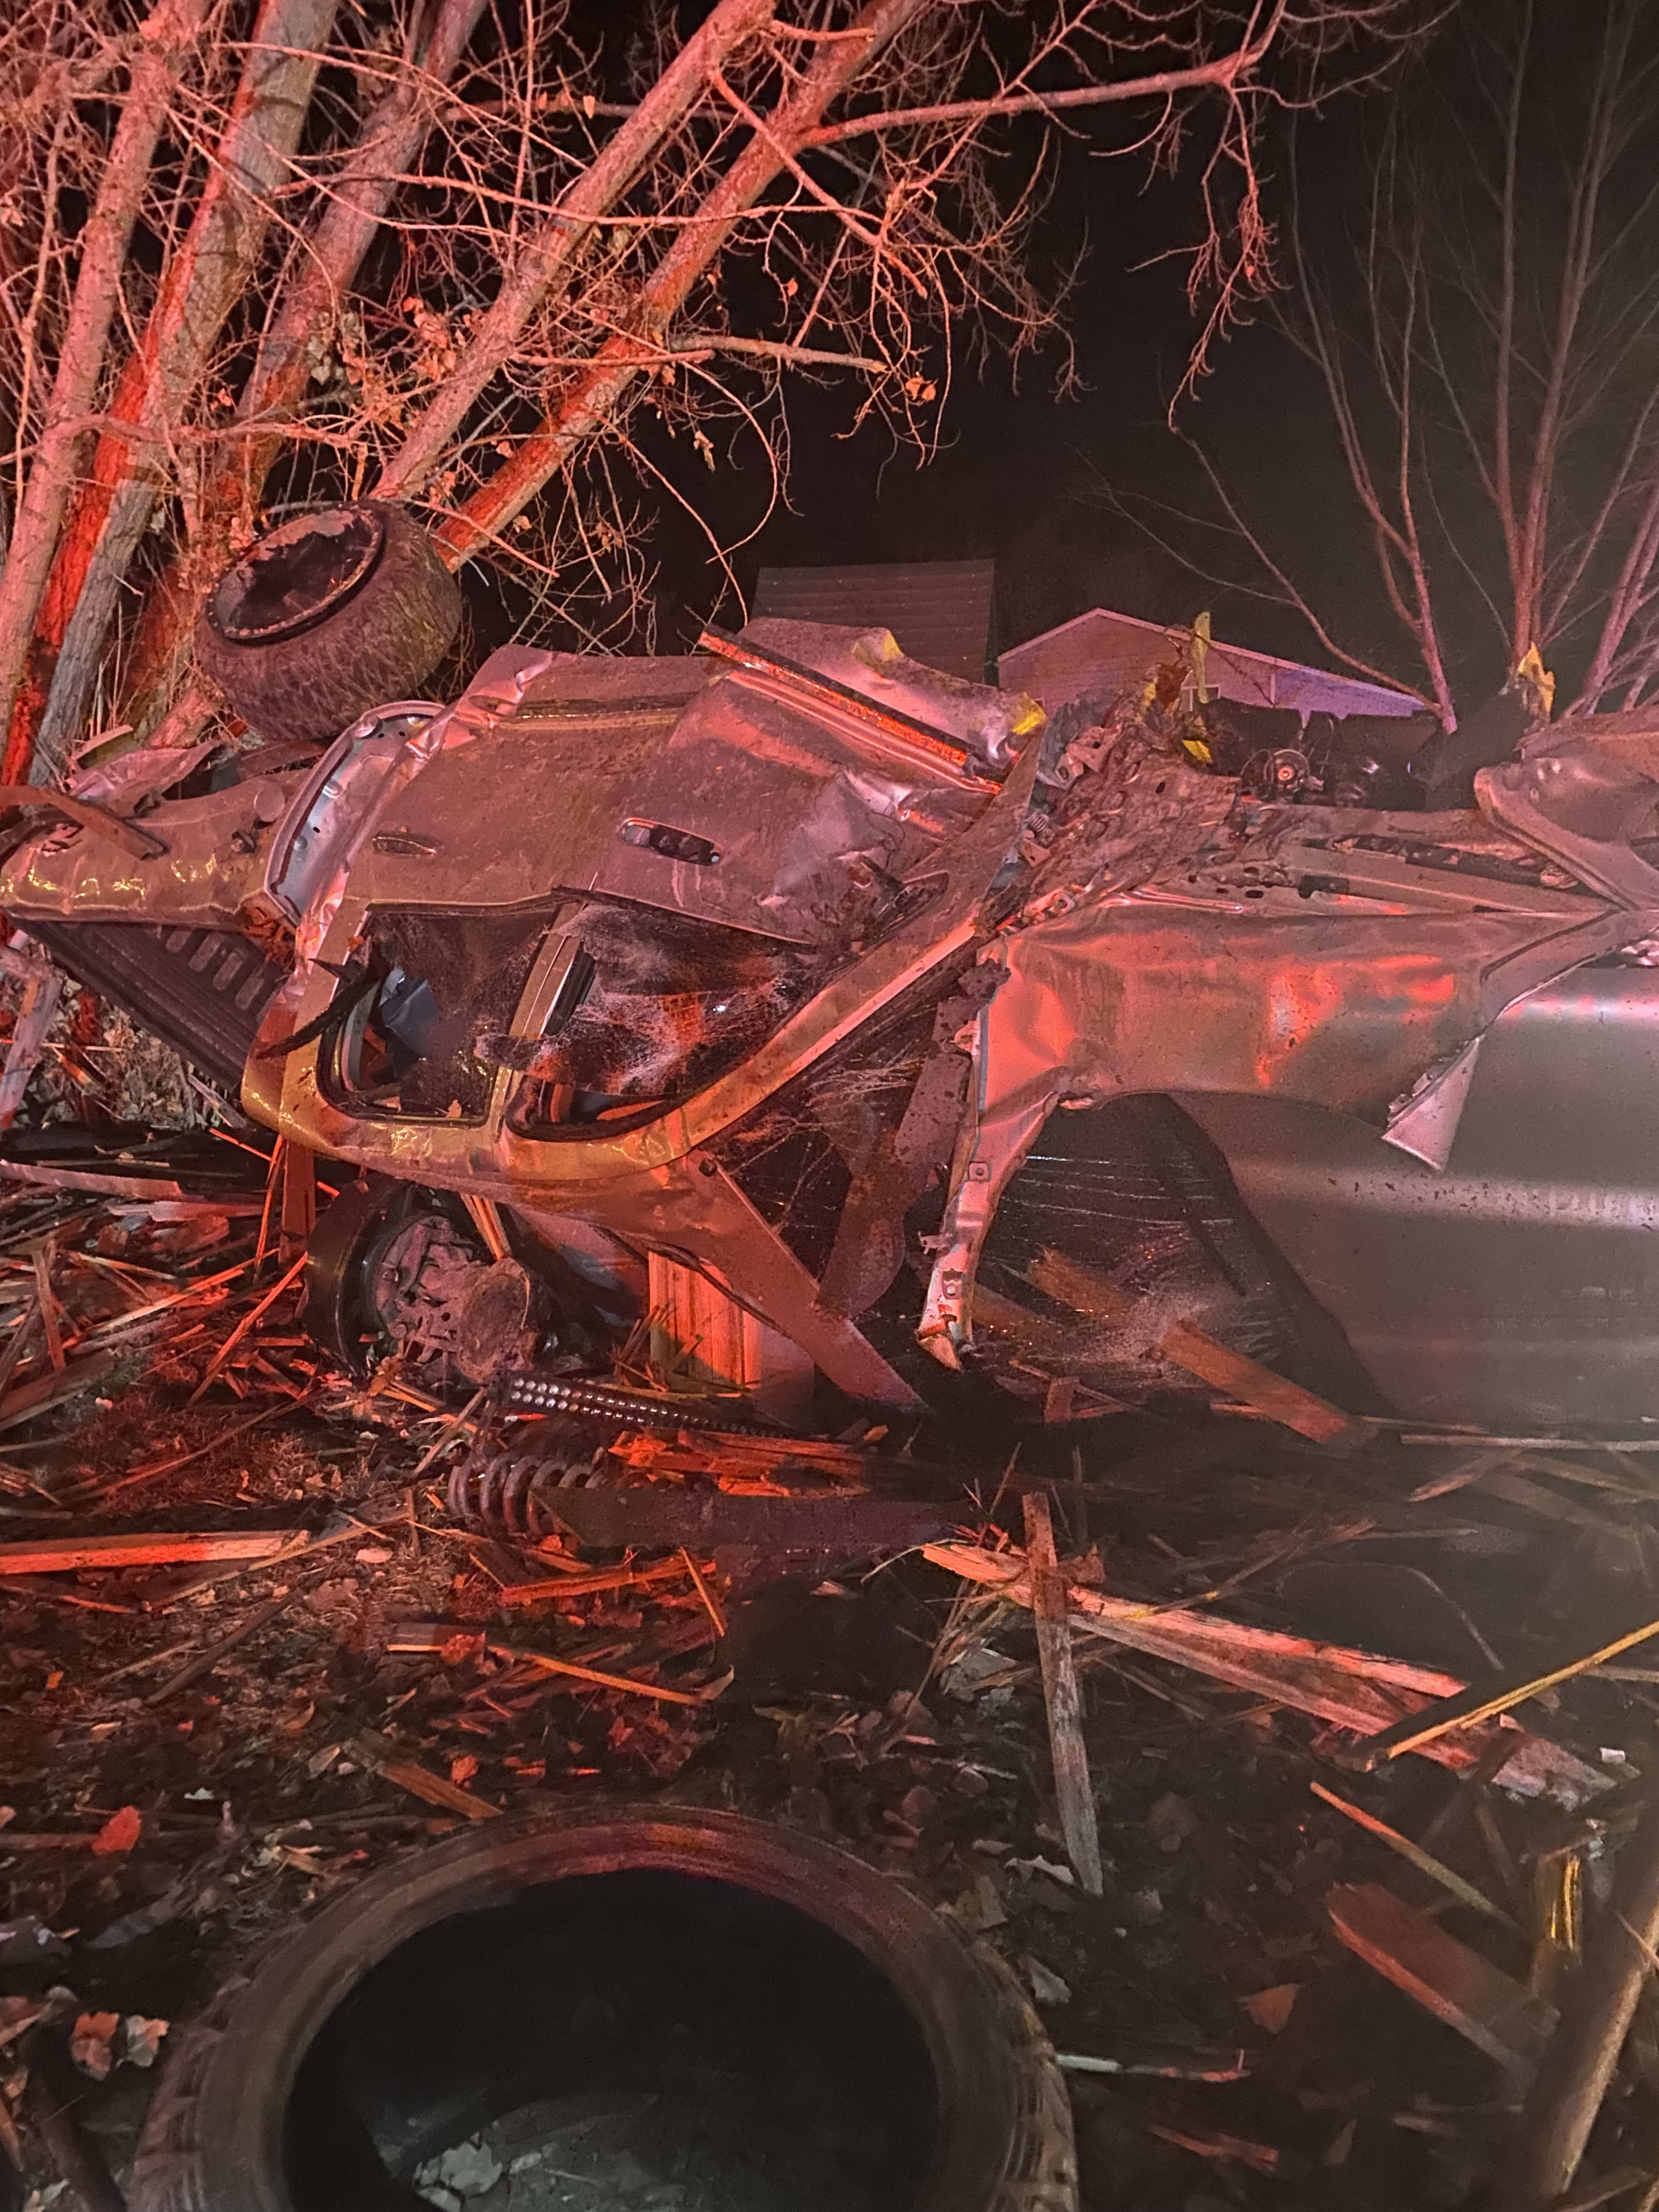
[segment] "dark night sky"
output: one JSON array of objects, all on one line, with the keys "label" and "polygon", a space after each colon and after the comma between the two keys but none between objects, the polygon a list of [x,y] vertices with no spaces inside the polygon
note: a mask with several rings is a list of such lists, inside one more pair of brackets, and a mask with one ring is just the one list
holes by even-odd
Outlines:
[{"label": "dark night sky", "polygon": [[[731,560],[740,591],[750,594],[760,566],[992,557],[998,566],[998,642],[1006,647],[1098,604],[1161,623],[1185,623],[1208,608],[1218,638],[1313,661],[1331,661],[1301,617],[1253,592],[1204,580],[1158,546],[1105,495],[1108,483],[1128,501],[1206,508],[1204,483],[1165,419],[1199,325],[1185,295],[1185,258],[1200,228],[1197,170],[1207,139],[1200,128],[1178,173],[1150,177],[1143,156],[1100,157],[1081,131],[1068,143],[1038,251],[1066,264],[1086,239],[1087,256],[1066,313],[1079,388],[1056,398],[1057,350],[1023,362],[1017,381],[999,356],[978,371],[960,356],[936,457],[925,463],[876,419],[853,431],[862,387],[793,382],[790,401],[793,463],[787,501],[750,538],[766,504],[770,475],[751,436],[717,442],[719,465],[711,475],[684,433],[672,440],[641,409],[629,426],[652,464],[727,544],[748,538]],[[1228,479],[1293,570],[1316,576],[1345,643],[1410,681],[1410,650],[1388,626],[1328,418],[1280,340],[1257,326],[1224,341],[1182,422],[1224,459]],[[642,477],[637,490],[657,574],[657,650],[684,651],[706,618],[735,624],[740,611],[699,530],[669,495]],[[1364,100],[1339,96],[1322,115],[1297,122],[1297,164],[1304,191],[1328,208],[1352,206],[1363,180]],[[526,612],[514,586],[480,565],[467,572],[480,649],[512,636]],[[577,0],[597,35],[625,47],[629,11],[610,0]],[[1287,146],[1263,149],[1271,213],[1284,213]],[[1215,547],[1224,574],[1263,582],[1241,548]],[[606,644],[638,651],[645,640],[611,632]],[[705,0],[684,0],[688,28]],[[1121,112],[1126,133],[1148,119]]]},{"label": "dark night sky", "polygon": [[[1081,389],[1057,398],[1054,355],[1024,361],[1016,380],[1005,361],[959,369],[938,456],[924,463],[875,421],[848,436],[858,398],[849,388],[796,386],[791,404],[794,460],[790,510],[778,510],[732,563],[745,593],[761,565],[992,557],[997,562],[999,643],[1006,647],[1098,604],[1159,622],[1183,622],[1210,608],[1218,636],[1301,658],[1323,659],[1307,626],[1291,611],[1195,577],[1101,495],[1103,482],[1133,497],[1202,507],[1203,488],[1165,417],[1198,326],[1185,296],[1185,263],[1170,256],[1194,238],[1198,215],[1190,177],[1149,180],[1136,159],[1097,160],[1079,147],[1068,154],[1047,246],[1067,255],[1086,225],[1090,252],[1068,313]],[[1290,404],[1291,369],[1277,340],[1259,329],[1229,340],[1183,419],[1224,447],[1245,500],[1270,518],[1279,544],[1316,562],[1323,579],[1352,569],[1356,615],[1366,601],[1364,556],[1344,501],[1334,441],[1310,393]],[[660,569],[660,648],[675,650],[714,607],[722,582],[691,526],[665,510],[653,539]],[[754,447],[738,444],[713,482],[685,443],[656,440],[652,458],[733,538],[763,510],[768,478]],[[1345,132],[1349,102],[1304,133],[1300,163],[1317,176],[1322,135]],[[1387,634],[1358,639],[1354,649],[1389,651]],[[1244,574],[1249,561],[1232,552],[1231,574]],[[720,618],[736,619],[729,596]]]}]

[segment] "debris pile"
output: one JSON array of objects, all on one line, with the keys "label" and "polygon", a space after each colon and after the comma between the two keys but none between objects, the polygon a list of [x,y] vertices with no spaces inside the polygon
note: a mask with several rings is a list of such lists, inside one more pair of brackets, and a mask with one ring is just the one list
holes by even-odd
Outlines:
[{"label": "debris pile", "polygon": [[[645,1423],[582,1454],[586,1476],[489,1534],[449,1510],[493,1451],[522,1459],[562,1419],[434,1395],[398,1359],[350,1374],[300,1327],[298,1257],[283,1255],[283,1164],[221,1133],[100,1140],[33,1137],[0,1167],[0,2144],[33,2203],[113,2203],[167,2039],[253,1951],[362,1874],[463,1824],[605,1794],[732,1806],[842,1843],[920,1890],[1014,1968],[1049,2029],[1074,2094],[1087,2207],[1642,2205],[1659,2203],[1659,1697],[1653,1566],[1659,1455],[1645,1439],[1492,1438],[1372,1420],[1307,1435],[1304,1396],[1190,1419],[1131,1413],[1036,1429],[1011,1466],[979,1467],[961,1436],[804,1441]],[[694,2118],[589,2102],[551,2116],[536,2156],[494,2130],[442,2153],[418,2184],[434,2204],[560,2205],[703,2203]]]}]

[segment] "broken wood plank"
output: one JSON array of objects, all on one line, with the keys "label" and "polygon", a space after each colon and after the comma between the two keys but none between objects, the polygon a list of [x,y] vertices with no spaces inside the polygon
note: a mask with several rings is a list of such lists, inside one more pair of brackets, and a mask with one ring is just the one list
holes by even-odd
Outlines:
[{"label": "broken wood plank", "polygon": [[416,1762],[398,1757],[394,1745],[374,1732],[365,1730],[348,1741],[343,1747],[346,1755],[389,1782],[426,1802],[477,1820],[500,1816],[501,1808],[434,1773]]},{"label": "broken wood plank", "polygon": [[96,1171],[53,1167],[33,1162],[9,1159],[0,1161],[0,1180],[21,1182],[46,1189],[76,1192],[144,1201],[161,1200],[185,1200],[191,1195],[172,1178],[114,1175]]},{"label": "broken wood plank", "polygon": [[143,1534],[55,1537],[0,1545],[0,1577],[172,1565],[217,1560],[244,1562],[272,1559],[294,1543],[293,1531],[198,1532],[175,1535]]},{"label": "broken wood plank", "polygon": [[1514,2212],[1540,2212],[1556,2204],[1572,2184],[1612,2081],[1659,1942],[1659,1803],[1651,1802],[1616,1860],[1613,1906],[1595,1919],[1582,1963],[1564,1992],[1560,2020],[1528,2095],[1520,2127],[1510,2141],[1497,2200]]},{"label": "broken wood plank", "polygon": [[708,1704],[722,1694],[733,1678],[732,1671],[695,1691],[686,1691],[631,1677],[607,1673],[544,1653],[489,1641],[488,1647],[491,1654],[528,1665],[545,1674],[569,1677],[598,1686],[641,1695],[656,1700],[692,1706]]},{"label": "broken wood plank", "polygon": [[89,1331],[86,1342],[99,1342],[182,1304],[202,1300],[254,1266],[252,1260],[245,1260],[216,1274],[195,1280],[182,1288],[110,1319]]},{"label": "broken wood plank", "polygon": [[55,1250],[52,1238],[48,1237],[34,1247],[33,1255],[37,1289],[36,1293],[50,1364],[61,1376],[67,1365],[59,1318],[60,1308],[52,1286],[52,1277]]},{"label": "broken wood plank", "polygon": [[258,1425],[275,1419],[289,1409],[273,1406],[216,1434],[211,1441],[191,1451],[141,1467],[92,1488],[76,1492],[77,1503],[82,1506],[137,1483],[173,1473],[215,1451]]},{"label": "broken wood plank", "polygon": [[1459,1731],[1508,1712],[1513,1706],[1579,1674],[1586,1673],[1659,1633],[1659,1620],[1648,1620],[1585,1650],[1581,1644],[1572,1654],[1545,1667],[1513,1670],[1498,1682],[1470,1685],[1441,1698],[1426,1709],[1406,1717],[1369,1741],[1361,1756],[1365,1771],[1407,1752],[1423,1750],[1453,1731]]},{"label": "broken wood plank", "polygon": [[[1157,1349],[1167,1359],[1278,1423],[1316,1442],[1334,1443],[1368,1432],[1365,1425],[1312,1393],[1185,1322],[1177,1321],[1158,1340]],[[1035,1288],[1079,1312],[1118,1328],[1133,1322],[1139,1310],[1138,1302],[1098,1270],[1054,1249],[1045,1249],[1025,1273]]]},{"label": "broken wood plank", "polygon": [[290,1590],[270,1601],[181,1666],[143,1700],[147,1708],[160,1705],[214,1668],[223,1656],[266,1626],[285,1610],[295,1593]]},{"label": "broken wood plank", "polygon": [[1530,2079],[1541,2060],[1557,2023],[1556,2009],[1446,1932],[1436,1921],[1399,1899],[1378,1884],[1334,1887],[1326,1901],[1334,1931],[1350,1950],[1437,2017],[1464,2036],[1520,2082]]},{"label": "broken wood plank", "polygon": [[[1130,1601],[1101,1590],[1073,1584],[1066,1595],[1073,1627],[1192,1668],[1279,1704],[1306,1711],[1359,1737],[1373,1738],[1398,1720],[1464,1688],[1459,1678],[1401,1661],[1238,1623],[1216,1613]],[[1507,1716],[1425,1744],[1423,1755],[1458,1771],[1476,1767],[1502,1731],[1514,1747],[1497,1774],[1501,1785],[1523,1795],[1549,1794],[1574,1805],[1611,1786],[1608,1778],[1562,1747],[1526,1730]],[[927,1559],[1020,1604],[1032,1602],[1023,1558],[968,1543],[937,1542],[922,1547]]]},{"label": "broken wood plank", "polygon": [[714,1626],[717,1639],[724,1639],[729,1632],[729,1624],[724,1609],[698,1564],[689,1551],[682,1548],[678,1555],[696,1593]]},{"label": "broken wood plank", "polygon": [[1039,1492],[1027,1492],[1023,1500],[1027,1554],[1058,1807],[1068,1856],[1085,1893],[1097,1897],[1104,1893],[1094,1796],[1082,1729],[1081,1700],[1073,1657],[1065,1583],[1059,1570],[1048,1499]]},{"label": "broken wood plank", "polygon": [[317,1221],[315,1155],[289,1141],[283,1142],[281,1158],[281,1194],[279,1226],[279,1257],[282,1263],[289,1265],[296,1257],[303,1257]]},{"label": "broken wood plank", "polygon": [[115,1364],[113,1353],[100,1352],[68,1364],[61,1373],[55,1370],[9,1391],[0,1403],[0,1430],[32,1419],[103,1380]]},{"label": "broken wood plank", "polygon": [[1462,1902],[1513,1929],[1516,1923],[1475,1887],[1417,1844],[1376,1816],[1315,1781],[1310,1784],[1312,1794],[1375,1836]]},{"label": "broken wood plank", "polygon": [[46,1037],[61,997],[65,978],[45,963],[34,966],[24,986],[0,1079],[0,1132],[10,1127],[21,1104],[31,1079],[45,1050]]},{"label": "broken wood plank", "polygon": [[236,1326],[211,1358],[199,1383],[185,1403],[191,1407],[198,1401],[234,1348],[274,1304],[297,1280],[307,1263],[307,1255],[302,1252],[276,1283]]},{"label": "broken wood plank", "polygon": [[[690,1555],[682,1553],[641,1565],[596,1570],[501,1585],[496,1592],[501,1605],[514,1607],[558,1599],[601,1594],[626,1588],[686,1577]],[[696,1580],[696,1566],[689,1567],[692,1578]]]}]

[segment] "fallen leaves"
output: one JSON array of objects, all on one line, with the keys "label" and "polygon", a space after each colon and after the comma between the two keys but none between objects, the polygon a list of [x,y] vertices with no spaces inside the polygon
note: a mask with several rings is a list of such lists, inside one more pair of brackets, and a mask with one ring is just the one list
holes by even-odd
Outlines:
[{"label": "fallen leaves", "polygon": [[112,1856],[126,1853],[135,1847],[142,1837],[143,1826],[143,1818],[137,1807],[128,1804],[112,1814],[92,1840],[91,1849],[95,1855]]}]

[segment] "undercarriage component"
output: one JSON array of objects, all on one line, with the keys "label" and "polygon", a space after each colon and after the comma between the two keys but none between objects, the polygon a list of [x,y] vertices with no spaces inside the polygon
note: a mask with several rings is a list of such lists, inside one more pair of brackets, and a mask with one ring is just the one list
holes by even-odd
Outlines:
[{"label": "undercarriage component", "polygon": [[465,1458],[450,1480],[449,1508],[458,1521],[501,1535],[536,1540],[566,1533],[592,1548],[693,1547],[709,1552],[738,1546],[848,1558],[901,1550],[941,1537],[962,1525],[963,1504],[874,1495],[866,1492],[732,1492],[714,1484],[640,1480],[610,1456],[607,1448],[619,1431],[599,1421],[557,1416],[500,1448],[482,1445]]},{"label": "undercarriage component", "polygon": [[508,1376],[505,1386],[506,1404],[511,1409],[532,1413],[557,1413],[613,1422],[620,1426],[637,1426],[709,1432],[749,1434],[765,1433],[759,1425],[741,1418],[742,1401],[722,1401],[632,1391],[576,1377],[532,1371]]},{"label": "undercarriage component", "polygon": [[31,920],[28,931],[75,978],[125,1008],[147,1027],[174,1046],[188,1061],[235,1095],[261,1019],[283,979],[283,970],[265,959],[254,942],[238,933],[200,928],[115,922],[74,924]]},{"label": "undercarriage component", "polygon": [[343,1362],[361,1375],[377,1354],[397,1353],[416,1366],[443,1362],[474,1386],[488,1382],[506,1370],[523,1366],[544,1339],[552,1305],[544,1285],[510,1255],[491,1259],[459,1206],[380,1180],[348,1190],[324,1214],[308,1250],[307,1327]]},{"label": "undercarriage component", "polygon": [[[1000,1325],[975,1337],[976,1356],[1012,1394],[1042,1403],[1053,1383],[1070,1378],[1085,1390],[1109,1399],[1195,1391],[1191,1375],[1159,1347],[1173,1325],[1193,1328],[1353,1413],[1389,1410],[1342,1335],[1255,1220],[1233,1182],[1224,1155],[1188,1114],[1168,1097],[1142,1097],[1088,1110],[1054,1113],[1009,1184],[981,1256],[975,1297],[988,1293]],[[1133,1303],[1133,1317],[1121,1322],[1080,1321],[1049,1280],[1065,1262],[1109,1279]]]}]

